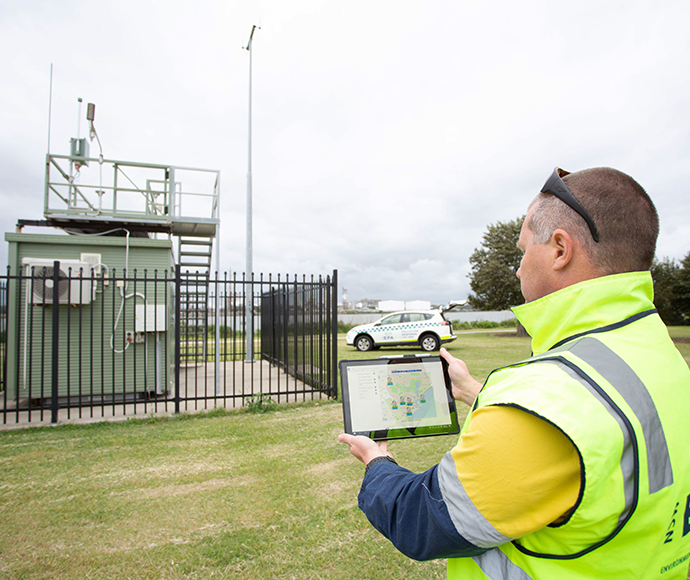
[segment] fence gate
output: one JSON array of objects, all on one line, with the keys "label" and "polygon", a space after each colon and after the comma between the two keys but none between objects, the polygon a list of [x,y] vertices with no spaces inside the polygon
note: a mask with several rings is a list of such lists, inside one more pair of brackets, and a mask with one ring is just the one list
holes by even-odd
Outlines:
[{"label": "fence gate", "polygon": [[150,273],[109,272],[107,281],[94,272],[74,271],[57,263],[0,277],[0,412],[3,426],[81,420],[90,421],[237,407],[252,401],[269,400],[278,403],[337,397],[337,271],[325,278],[253,277],[249,279],[224,276],[209,277],[204,285],[205,301],[189,295],[195,287],[178,267],[174,270]]}]

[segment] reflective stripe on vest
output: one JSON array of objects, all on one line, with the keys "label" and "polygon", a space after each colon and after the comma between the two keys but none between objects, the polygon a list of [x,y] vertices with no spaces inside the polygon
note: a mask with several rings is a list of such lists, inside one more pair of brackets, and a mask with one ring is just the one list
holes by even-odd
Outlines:
[{"label": "reflective stripe on vest", "polygon": [[667,443],[655,405],[648,391],[639,378],[624,360],[600,341],[591,338],[587,338],[577,342],[568,350],[597,370],[619,393],[630,407],[640,423],[644,434],[647,451],[647,461],[650,495],[672,484],[673,478]]},{"label": "reflective stripe on vest", "polygon": [[527,573],[518,566],[509,560],[507,556],[498,549],[494,549],[472,558],[485,575],[492,580],[534,580]]},{"label": "reflective stripe on vest", "polygon": [[615,534],[630,515],[637,502],[639,474],[639,455],[636,439],[632,428],[620,409],[614,407],[607,396],[603,396],[599,386],[590,379],[582,370],[563,359],[545,359],[542,361],[554,364],[560,367],[563,371],[574,379],[580,381],[616,421],[621,429],[623,438],[623,449],[620,462],[620,468],[624,485],[625,506],[618,519],[618,524]]},{"label": "reflective stripe on vest", "polygon": [[512,539],[498,532],[492,524],[481,514],[467,494],[458,477],[454,459],[449,451],[441,461],[437,471],[440,489],[451,518],[459,534],[474,545],[481,548],[491,548],[511,541]]}]

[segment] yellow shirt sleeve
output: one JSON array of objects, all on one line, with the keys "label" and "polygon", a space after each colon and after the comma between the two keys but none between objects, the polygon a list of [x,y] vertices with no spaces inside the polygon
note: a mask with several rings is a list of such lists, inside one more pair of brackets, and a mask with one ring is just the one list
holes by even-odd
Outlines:
[{"label": "yellow shirt sleeve", "polygon": [[473,412],[469,429],[451,452],[455,462],[458,476],[468,496],[486,519],[501,533],[512,538],[518,538],[544,527],[558,520],[576,504],[579,493],[581,468],[578,452],[571,441],[555,426],[525,411],[509,406],[487,406]]}]

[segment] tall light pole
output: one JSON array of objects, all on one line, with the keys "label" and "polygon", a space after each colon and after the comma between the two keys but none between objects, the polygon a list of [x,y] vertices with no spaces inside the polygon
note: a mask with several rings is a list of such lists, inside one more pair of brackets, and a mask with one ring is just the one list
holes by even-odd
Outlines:
[{"label": "tall light pole", "polygon": [[246,362],[254,362],[254,320],[253,295],[254,291],[253,284],[252,208],[252,51],[251,51],[254,32],[258,27],[253,24],[248,43],[245,48],[249,53],[249,94],[248,117],[248,161],[246,207],[246,264],[245,273],[246,281],[249,281],[249,289],[246,300]]}]

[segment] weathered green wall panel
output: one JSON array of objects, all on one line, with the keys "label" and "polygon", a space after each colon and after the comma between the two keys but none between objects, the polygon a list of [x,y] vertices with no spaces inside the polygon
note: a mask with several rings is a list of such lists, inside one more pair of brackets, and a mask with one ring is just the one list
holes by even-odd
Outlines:
[{"label": "weathered green wall panel", "polygon": [[[49,398],[51,394],[52,336],[52,308],[59,308],[59,397],[87,398],[96,400],[134,396],[140,398],[170,388],[170,366],[174,352],[172,341],[172,243],[168,240],[99,236],[74,236],[31,234],[6,234],[5,239],[9,242],[12,274],[27,273],[21,267],[23,258],[35,258],[52,260],[79,260],[82,253],[100,254],[104,272],[108,274],[106,286],[101,277],[89,279],[96,287],[95,297],[90,304],[74,305],[34,305],[31,299],[31,280],[14,280],[10,289],[10,316],[8,322],[8,346],[13,354],[8,362],[8,385],[11,393],[31,398]],[[144,333],[144,342],[126,342],[127,333],[135,331],[136,304],[165,305],[161,331]],[[160,350],[157,385],[156,348]]]}]

